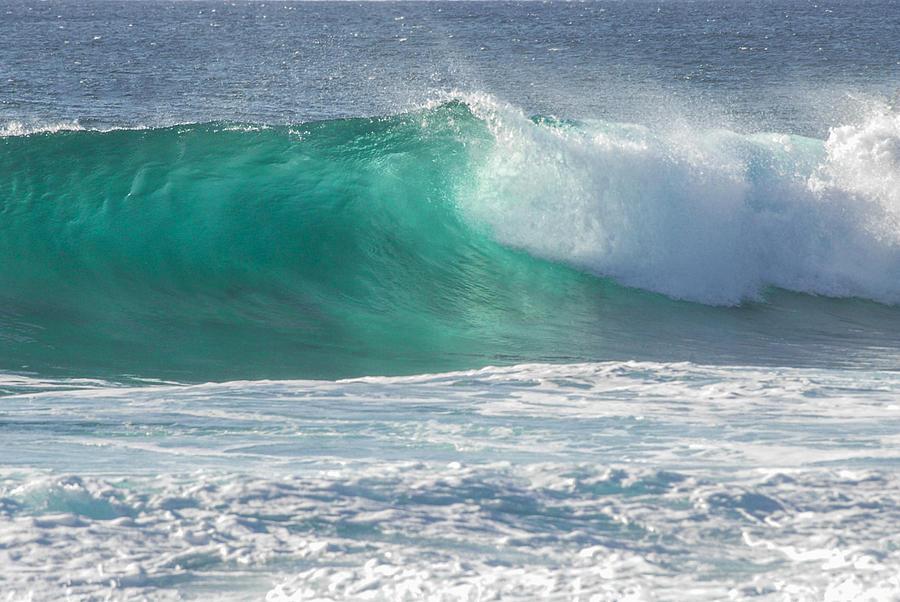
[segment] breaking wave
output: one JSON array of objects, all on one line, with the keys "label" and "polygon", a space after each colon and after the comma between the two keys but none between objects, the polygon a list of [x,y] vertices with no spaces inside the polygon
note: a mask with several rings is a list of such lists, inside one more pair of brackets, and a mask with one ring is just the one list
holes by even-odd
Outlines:
[{"label": "breaking wave", "polygon": [[[812,320],[827,314],[829,323],[816,329],[817,341],[846,336],[846,303],[808,298],[802,294],[855,299],[865,307],[859,345],[884,347],[882,321],[894,321],[900,296],[900,113],[883,112],[862,123],[834,129],[825,141],[784,134],[743,135],[722,130],[653,130],[633,124],[533,118],[491,99],[473,97],[394,116],[338,120],[287,126],[212,123],[132,130],[88,131],[75,124],[48,128],[7,127],[0,146],[0,369],[22,372],[182,377],[188,379],[246,376],[334,377],[368,373],[407,373],[529,360],[666,359],[667,348],[747,361],[773,361],[787,325],[781,320],[762,326],[759,317],[787,304],[803,308],[787,330],[806,337]],[[765,360],[702,334],[711,319],[717,332],[748,338],[750,348],[770,347]],[[660,323],[668,334],[659,342]]]}]

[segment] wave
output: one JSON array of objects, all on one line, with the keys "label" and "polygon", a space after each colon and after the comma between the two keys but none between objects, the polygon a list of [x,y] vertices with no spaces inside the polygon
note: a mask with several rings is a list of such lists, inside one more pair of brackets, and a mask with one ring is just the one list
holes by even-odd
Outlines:
[{"label": "wave", "polygon": [[[629,358],[764,361],[790,357],[785,328],[801,337],[815,336],[821,357],[846,359],[849,314],[861,349],[892,348],[882,325],[896,318],[896,308],[792,296],[787,291],[897,303],[900,298],[900,120],[886,113],[859,126],[835,129],[827,141],[775,134],[741,135],[725,131],[655,132],[636,125],[534,118],[489,99],[472,97],[395,116],[338,120],[287,126],[217,123],[99,132],[76,127],[9,130],[0,145],[0,369],[97,377],[130,375],[188,379],[251,377],[328,377],[419,372],[535,360],[563,361]],[[789,326],[779,316],[785,304],[803,308],[804,319]],[[811,328],[808,320],[828,314],[828,324]]]}]

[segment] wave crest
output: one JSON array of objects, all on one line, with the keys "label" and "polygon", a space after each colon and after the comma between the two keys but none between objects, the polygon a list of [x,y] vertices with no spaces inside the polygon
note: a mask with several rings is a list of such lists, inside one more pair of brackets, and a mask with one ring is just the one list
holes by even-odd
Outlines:
[{"label": "wave crest", "polygon": [[678,128],[658,132],[641,126],[594,121],[568,123],[550,119],[532,120],[509,107],[485,102],[474,111],[489,122],[496,144],[482,162],[474,185],[460,199],[466,213],[487,227],[500,242],[549,260],[563,262],[631,286],[701,303],[729,305],[760,298],[767,286],[834,297],[863,297],[891,304],[900,302],[900,158],[900,114],[879,114],[860,124],[833,129],[827,141],[774,133],[743,135],[731,131]]}]

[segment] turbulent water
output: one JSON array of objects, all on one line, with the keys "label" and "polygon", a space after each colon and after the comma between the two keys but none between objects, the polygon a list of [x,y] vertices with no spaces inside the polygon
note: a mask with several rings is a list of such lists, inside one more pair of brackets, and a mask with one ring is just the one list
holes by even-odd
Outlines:
[{"label": "turbulent water", "polygon": [[900,480],[900,65],[897,3],[590,2],[586,3],[119,3],[57,0],[4,5],[0,132],[0,599],[563,600],[892,600],[900,597]]}]

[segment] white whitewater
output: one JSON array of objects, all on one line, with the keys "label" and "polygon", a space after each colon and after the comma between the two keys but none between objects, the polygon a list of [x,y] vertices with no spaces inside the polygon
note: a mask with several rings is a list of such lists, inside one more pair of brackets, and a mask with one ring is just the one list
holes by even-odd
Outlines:
[{"label": "white whitewater", "polygon": [[790,599],[795,600],[895,599],[900,593],[900,553],[894,532],[900,516],[900,480],[888,467],[900,462],[900,408],[897,373],[707,367],[684,363],[612,362],[553,366],[538,364],[433,375],[336,381],[262,381],[186,386],[108,387],[104,383],[12,380],[21,393],[4,399],[2,454],[22,458],[20,466],[7,462],[0,486],[0,555],[7,599],[178,599],[273,600],[626,600]]}]

